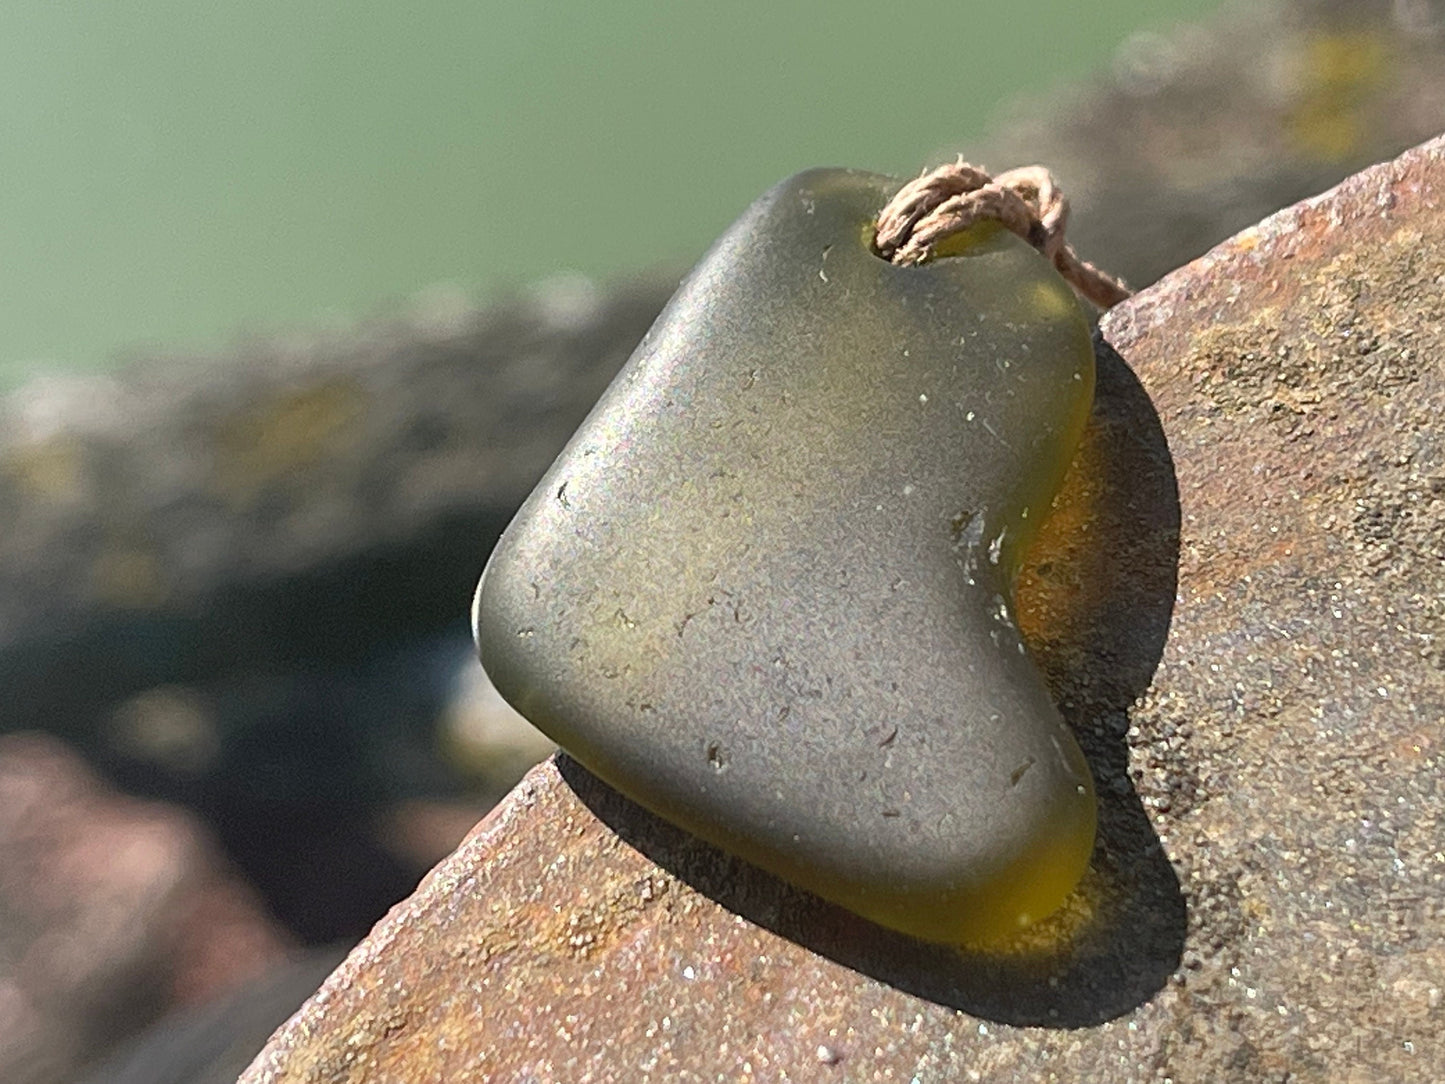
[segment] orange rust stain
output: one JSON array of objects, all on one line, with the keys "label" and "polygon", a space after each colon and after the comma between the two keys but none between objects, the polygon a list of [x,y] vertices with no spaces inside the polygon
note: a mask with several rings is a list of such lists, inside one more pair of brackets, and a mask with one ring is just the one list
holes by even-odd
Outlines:
[{"label": "orange rust stain", "polygon": [[1424,730],[1418,730],[1412,733],[1402,736],[1394,742],[1391,752],[1397,758],[1409,760],[1414,759],[1425,759],[1439,739]]}]

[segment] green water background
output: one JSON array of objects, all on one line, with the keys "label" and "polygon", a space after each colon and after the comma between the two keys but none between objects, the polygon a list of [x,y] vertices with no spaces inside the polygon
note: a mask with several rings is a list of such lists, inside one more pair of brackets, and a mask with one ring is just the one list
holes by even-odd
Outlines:
[{"label": "green water background", "polygon": [[780,177],[814,164],[850,165],[907,175],[969,145],[996,116],[1000,103],[1025,91],[1043,94],[1100,67],[1131,33],[1209,14],[1219,0],[868,3],[840,0],[645,3],[255,0],[240,5],[151,0],[130,4],[8,0],[0,6],[0,387],[37,370],[102,366],[131,353],[214,349],[248,333],[326,326],[392,310],[424,291],[447,285],[477,297],[567,271],[608,278],[661,264],[685,265],[758,193]]}]

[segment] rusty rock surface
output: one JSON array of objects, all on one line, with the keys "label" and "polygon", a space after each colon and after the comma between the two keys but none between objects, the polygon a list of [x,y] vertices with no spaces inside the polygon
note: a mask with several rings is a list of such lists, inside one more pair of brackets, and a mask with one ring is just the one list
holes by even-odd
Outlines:
[{"label": "rusty rock surface", "polygon": [[1102,792],[1100,845],[1075,907],[1032,943],[992,958],[917,945],[804,895],[666,826],[561,758],[539,767],[360,946],[252,1064],[242,1081],[598,1081],[1435,1080],[1445,1068],[1445,789],[1439,778],[1445,739],[1445,437],[1445,140],[1437,140],[1262,222],[1113,312],[1102,324],[1100,388],[1091,430],[1051,541],[1030,557],[1020,603],[1059,700],[1086,748]]}]

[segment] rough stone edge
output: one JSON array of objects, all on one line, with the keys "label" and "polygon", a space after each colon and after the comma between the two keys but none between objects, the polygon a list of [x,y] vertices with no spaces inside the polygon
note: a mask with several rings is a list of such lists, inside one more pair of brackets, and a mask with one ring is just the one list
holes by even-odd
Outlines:
[{"label": "rough stone edge", "polygon": [[[1179,308],[1193,304],[1198,284],[1218,266],[1245,257],[1258,265],[1278,259],[1288,259],[1312,237],[1307,227],[1320,218],[1327,218],[1332,226],[1339,226],[1338,207],[1372,193],[1375,204],[1385,211],[1395,203],[1395,189],[1423,168],[1423,163],[1445,159],[1445,135],[1439,135],[1405,151],[1397,157],[1366,168],[1320,194],[1286,207],[1227,239],[1103,317],[1100,324],[1110,342],[1121,344],[1135,343],[1161,328]],[[1177,273],[1188,268],[1189,274]]]}]

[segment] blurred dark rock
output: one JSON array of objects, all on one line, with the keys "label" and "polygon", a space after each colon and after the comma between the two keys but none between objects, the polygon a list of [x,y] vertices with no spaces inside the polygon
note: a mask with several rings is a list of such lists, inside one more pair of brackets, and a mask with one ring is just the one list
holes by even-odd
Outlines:
[{"label": "blurred dark rock", "polygon": [[1445,130],[1445,3],[1440,0],[1234,0],[1210,21],[1165,33],[1145,32],[1128,39],[1116,54],[1113,71],[1066,93],[1053,86],[1012,106],[978,148],[937,147],[942,158],[959,152],[997,168],[1042,161],[1058,176],[1073,205],[1069,236],[1081,254],[1142,287],[1282,206],[1322,191],[1344,177]]},{"label": "blurred dark rock", "polygon": [[291,944],[195,820],[184,811],[119,795],[95,777],[74,752],[53,738],[37,734],[0,735],[0,1079],[10,1084],[59,1084],[119,1038],[175,1007],[197,1005],[285,961]]},{"label": "blurred dark rock", "polygon": [[205,1004],[172,1012],[121,1047],[85,1077],[85,1084],[232,1084],[275,1030],[311,995],[345,954],[341,949],[312,949],[293,962],[284,963],[226,995]]},{"label": "blurred dark rock", "polygon": [[428,637],[370,654],[356,664],[293,670],[262,668],[194,684],[156,686],[124,699],[103,718],[91,753],[115,782],[131,792],[163,796],[201,815],[234,860],[246,870],[279,919],[305,942],[323,943],[362,936],[380,912],[411,889],[427,865],[389,847],[380,834],[390,804],[459,790],[425,740],[456,682],[454,671],[472,659],[469,638],[461,628],[456,634]]},{"label": "blurred dark rock", "polygon": [[360,328],[349,335],[251,343],[236,353],[208,359],[159,358],[110,375],[37,379],[0,402],[0,679],[7,689],[0,727],[69,727],[88,740],[101,706],[153,686],[224,678],[260,669],[276,671],[353,664],[380,650],[464,618],[470,591],[491,541],[643,333],[670,287],[641,285],[601,294],[585,283],[545,287],[510,304]]},{"label": "blurred dark rock", "polygon": [[113,374],[36,381],[0,400],[0,681],[0,730],[43,729],[67,738],[127,790],[185,804],[202,815],[291,930],[316,944],[361,936],[384,908],[408,892],[436,854],[397,848],[393,804],[460,795],[470,809],[478,791],[497,798],[527,767],[510,746],[491,761],[488,748],[438,740],[443,720],[466,708],[458,675],[475,667],[465,620],[470,594],[495,535],[651,322],[671,284],[624,286],[604,296],[587,283],[558,282],[490,309],[435,311],[337,336],[252,343],[234,354],[208,359],[156,359]]},{"label": "blurred dark rock", "polygon": [[1019,611],[1100,784],[1100,843],[1075,904],[1012,954],[984,956],[913,943],[787,886],[656,819],[561,756],[536,770],[345,961],[242,1076],[242,1081],[715,1079],[1204,1082],[1437,1080],[1445,1069],[1445,863],[1440,755],[1445,747],[1445,433],[1445,136],[1262,222],[1108,314],[1101,324],[1099,394],[1059,512],[1068,522],[1030,553]]}]

